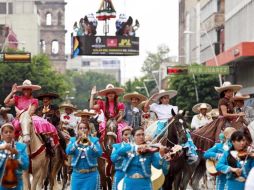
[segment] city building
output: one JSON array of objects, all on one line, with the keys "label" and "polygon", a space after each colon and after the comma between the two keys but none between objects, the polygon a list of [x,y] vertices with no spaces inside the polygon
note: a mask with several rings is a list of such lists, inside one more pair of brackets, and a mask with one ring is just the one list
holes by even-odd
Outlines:
[{"label": "city building", "polygon": [[66,34],[65,25],[65,8],[66,2],[63,0],[41,0],[41,4],[38,4],[38,9],[40,17],[41,22],[40,37],[40,52],[48,55],[56,71],[63,72],[65,71],[66,66],[66,62],[67,60],[65,54],[65,32]]},{"label": "city building", "polygon": [[[231,69],[231,75],[226,78],[234,83],[242,84],[244,88],[241,90],[243,94],[250,94],[254,97],[254,83],[253,79],[254,67],[254,27],[253,23],[254,11],[254,0],[248,0],[244,1],[240,0],[225,1],[225,51],[217,56],[218,64],[221,65],[229,65]],[[206,62],[206,65],[211,65],[215,66],[216,64],[214,59],[211,59]],[[250,102],[254,103],[254,99],[248,101]]]},{"label": "city building", "polygon": [[116,80],[117,82],[121,83],[121,77],[120,60],[115,58],[109,59],[111,58],[88,58],[83,56],[79,56],[74,59],[68,59],[66,67],[67,70],[77,71],[84,72],[94,72],[106,74],[113,76]]},{"label": "city building", "polygon": [[0,46],[1,50],[5,48],[16,48],[24,50],[30,52],[34,55],[38,54],[40,51],[39,45],[40,37],[40,17],[38,13],[37,6],[40,1],[36,0],[0,0]]}]

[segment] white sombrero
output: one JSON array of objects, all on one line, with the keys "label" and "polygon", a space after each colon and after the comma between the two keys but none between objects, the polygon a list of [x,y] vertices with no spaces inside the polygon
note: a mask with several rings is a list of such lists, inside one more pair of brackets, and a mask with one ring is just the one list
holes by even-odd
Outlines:
[{"label": "white sombrero", "polygon": [[138,93],[139,92],[132,92],[134,93],[129,93],[123,96],[124,100],[129,101],[131,101],[131,98],[137,98],[139,100],[138,104],[139,104],[144,101],[147,100],[147,97],[143,95]]},{"label": "white sombrero", "polygon": [[170,99],[176,96],[177,95],[177,91],[175,90],[170,90],[166,91],[164,90],[160,90],[159,92],[155,94],[153,100],[157,102],[158,101],[159,101],[161,97],[165,96],[169,96]]},{"label": "white sombrero", "polygon": [[30,89],[34,91],[36,90],[40,90],[41,88],[41,86],[37,85],[33,85],[31,81],[29,80],[25,80],[22,85],[17,86],[17,90],[20,91],[22,91],[24,89]]},{"label": "white sombrero", "polygon": [[250,95],[244,95],[240,92],[237,92],[233,98],[233,100],[245,100],[250,98]]},{"label": "white sombrero", "polygon": [[242,87],[242,85],[232,85],[231,82],[227,81],[226,82],[225,81],[221,87],[214,87],[216,91],[220,93],[226,90],[230,90],[229,89],[234,91],[235,92],[239,91]]},{"label": "white sombrero", "polygon": [[200,109],[207,109],[207,112],[210,112],[212,109],[211,105],[206,103],[199,103],[195,105],[194,105],[192,109],[193,112],[195,113],[199,113],[200,111]]},{"label": "white sombrero", "polygon": [[219,112],[218,108],[214,108],[216,109],[212,109],[209,113],[206,113],[213,118],[215,118],[219,117]]},{"label": "white sombrero", "polygon": [[59,107],[59,109],[62,109],[69,108],[73,110],[77,110],[77,109],[73,104],[69,103],[62,103]]},{"label": "white sombrero", "polygon": [[237,131],[235,128],[231,127],[227,127],[223,132],[224,135],[226,139],[230,139],[232,134],[236,131]]},{"label": "white sombrero", "polygon": [[0,109],[0,113],[3,112],[7,112],[11,110],[11,108],[5,107],[1,107]]},{"label": "white sombrero", "polygon": [[93,110],[91,110],[85,109],[81,111],[77,111],[74,115],[77,117],[88,116],[92,116],[96,115],[95,111]]},{"label": "white sombrero", "polygon": [[114,85],[110,84],[108,84],[105,89],[101,90],[96,94],[99,96],[106,96],[109,92],[113,92],[117,95],[124,93],[124,89],[119,87],[114,87]]}]

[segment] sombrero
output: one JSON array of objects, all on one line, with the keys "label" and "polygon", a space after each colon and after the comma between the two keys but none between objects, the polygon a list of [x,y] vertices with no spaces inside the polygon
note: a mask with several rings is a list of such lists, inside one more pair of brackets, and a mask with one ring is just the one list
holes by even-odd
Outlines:
[{"label": "sombrero", "polygon": [[59,95],[55,93],[48,92],[48,93],[41,94],[36,97],[37,99],[42,100],[43,100],[43,98],[47,97],[51,99],[55,99],[59,98]]},{"label": "sombrero", "polygon": [[127,130],[133,131],[131,130],[133,130],[130,126],[126,126],[124,127],[123,127],[121,131],[122,133]]},{"label": "sombrero", "polygon": [[248,95],[244,95],[240,92],[237,92],[233,98],[233,100],[245,100],[250,98],[250,96]]},{"label": "sombrero", "polygon": [[235,84],[237,85],[232,85],[231,82],[227,81],[226,82],[225,81],[221,87],[214,87],[216,91],[220,93],[226,90],[230,90],[229,89],[234,91],[235,92],[239,91],[242,87],[242,85],[239,85]]},{"label": "sombrero", "polygon": [[1,107],[0,110],[0,112],[7,112],[11,110],[11,108],[7,107]]},{"label": "sombrero", "polygon": [[166,91],[164,90],[160,90],[159,92],[155,94],[153,100],[155,101],[159,101],[161,97],[165,96],[169,96],[170,99],[176,96],[177,95],[177,91],[175,90],[170,90]]},{"label": "sombrero", "polygon": [[147,100],[147,97],[143,95],[138,93],[139,92],[132,92],[134,93],[129,93],[123,96],[124,100],[129,101],[131,101],[131,98],[137,98],[139,100],[138,104],[142,102],[143,101]]},{"label": "sombrero", "polygon": [[207,112],[210,112],[212,109],[211,105],[206,103],[199,103],[195,105],[194,105],[192,109],[193,112],[195,113],[199,113],[200,111],[200,109],[207,109]]},{"label": "sombrero", "polygon": [[62,103],[59,107],[59,109],[63,109],[68,108],[75,110],[77,110],[77,109],[73,104],[69,103]]},{"label": "sombrero", "polygon": [[236,131],[237,131],[235,128],[231,127],[227,127],[223,132],[224,135],[226,139],[230,139],[232,134]]},{"label": "sombrero", "polygon": [[106,96],[109,92],[113,92],[117,95],[122,94],[124,91],[124,89],[119,87],[114,87],[114,85],[110,84],[108,84],[105,89],[101,90],[96,94],[99,96]]},{"label": "sombrero", "polygon": [[216,107],[215,109],[213,109],[208,113],[207,114],[212,117],[217,118],[219,115],[219,111]]},{"label": "sombrero", "polygon": [[76,117],[87,116],[92,116],[96,115],[95,111],[94,110],[90,110],[90,111],[87,109],[83,109],[85,110],[78,111],[74,114]]},{"label": "sombrero", "polygon": [[41,86],[37,85],[33,85],[31,81],[29,80],[25,80],[22,85],[17,86],[17,91],[21,91],[25,88],[28,89],[32,89],[34,91],[42,89],[41,88]]}]

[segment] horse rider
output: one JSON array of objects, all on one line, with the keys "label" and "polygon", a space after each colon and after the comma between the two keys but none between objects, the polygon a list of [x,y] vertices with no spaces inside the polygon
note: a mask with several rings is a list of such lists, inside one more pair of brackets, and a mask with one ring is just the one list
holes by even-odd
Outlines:
[{"label": "horse rider", "polygon": [[206,114],[212,110],[212,109],[211,105],[210,105],[206,103],[200,103],[193,106],[192,111],[195,113],[197,113],[197,115],[194,115],[192,119],[191,126],[192,129],[197,129],[213,121],[212,117]]},{"label": "horse rider", "polygon": [[59,112],[59,108],[57,105],[53,104],[52,103],[53,100],[59,98],[59,96],[58,94],[49,92],[50,93],[44,93],[37,96],[37,99],[42,101],[43,105],[38,107],[36,113],[37,111],[37,115],[45,119],[46,119],[56,127],[58,127],[60,120]]},{"label": "horse rider", "polygon": [[[17,86],[17,84],[14,84],[10,93],[5,99],[4,102],[7,106],[11,106],[14,105],[17,113],[16,114],[16,119],[13,120],[14,128],[15,126],[15,131],[21,132],[22,126],[21,126],[23,122],[21,121],[22,119],[27,120],[32,120],[32,123],[36,134],[39,134],[44,142],[46,147],[46,151],[48,156],[53,156],[53,151],[52,147],[54,143],[52,138],[50,137],[56,137],[57,135],[57,131],[55,127],[50,123],[46,120],[38,116],[34,115],[35,112],[38,106],[38,99],[37,99],[32,96],[32,92],[36,90],[40,90],[41,86],[37,85],[33,85],[30,80],[25,80],[22,85]],[[18,91],[22,91],[22,95],[20,96],[16,95],[17,90]],[[24,117],[21,117],[22,114],[24,114]]]},{"label": "horse rider", "polygon": [[131,190],[135,189],[142,190],[152,190],[151,175],[151,165],[158,169],[164,168],[164,170],[168,170],[169,166],[168,157],[165,153],[165,148],[161,146],[158,150],[160,152],[149,152],[148,145],[145,144],[145,136],[143,128],[134,129],[132,133],[134,138],[134,145],[128,144],[123,144],[118,151],[118,155],[124,158],[123,165],[123,170],[125,174],[123,182],[123,190]]},{"label": "horse rider", "polygon": [[123,98],[126,102],[127,101],[129,102],[125,105],[124,118],[123,118],[127,125],[132,127],[133,129],[137,128],[141,126],[142,116],[142,111],[138,106],[142,101],[146,101],[148,99],[145,96],[136,92],[132,92],[134,93],[129,93],[124,95]]},{"label": "horse rider", "polygon": [[118,154],[119,149],[125,144],[128,143],[130,143],[131,134],[132,128],[128,126],[127,126],[122,129],[122,143],[113,144],[113,150],[111,156],[111,160],[114,164],[115,169],[114,180],[112,186],[112,190],[116,190],[118,189],[118,185],[120,181],[124,178],[124,173],[122,169],[123,167],[123,157]]},{"label": "horse rider", "polygon": [[[161,135],[168,121],[173,117],[172,113],[172,109],[177,115],[178,111],[178,107],[176,106],[172,106],[170,103],[170,99],[176,96],[177,95],[177,91],[173,90],[166,91],[164,90],[160,90],[159,92],[155,94],[151,97],[149,99],[144,106],[144,111],[146,112],[149,110],[155,112],[158,117],[157,127],[155,132],[156,133],[151,135],[156,136]],[[149,104],[153,101],[155,101],[155,103]]]},{"label": "horse rider", "polygon": [[79,123],[78,118],[72,113],[78,109],[72,104],[68,102],[66,102],[62,104],[59,107],[60,111],[62,109],[64,109],[64,113],[62,113],[60,117],[60,121],[62,125],[63,130],[67,130],[70,136],[73,137],[75,136],[75,132],[77,124]]},{"label": "horse rider", "polygon": [[249,95],[243,95],[242,93],[238,92],[237,92],[233,98],[235,104],[236,110],[236,112],[241,112],[245,113],[245,116],[243,117],[243,121],[246,126],[248,126],[253,120],[254,122],[254,108],[247,106],[244,105],[244,101],[251,98],[250,97]]},{"label": "horse rider", "polygon": [[26,144],[14,141],[15,134],[14,133],[14,126],[10,123],[6,123],[1,127],[0,131],[1,135],[0,148],[0,180],[1,178],[0,190],[22,190],[23,188],[22,172],[30,167],[29,166],[29,158],[27,154],[27,148]]},{"label": "horse rider", "polygon": [[97,136],[97,132],[93,123],[90,122],[90,118],[96,115],[95,111],[93,110],[84,109],[83,111],[77,111],[74,115],[77,117],[81,117],[81,119],[80,123],[83,123],[89,125],[91,136],[95,137]]},{"label": "horse rider", "polygon": [[71,166],[73,167],[73,171],[71,177],[71,190],[77,190],[75,189],[84,190],[100,190],[100,177],[97,168],[97,160],[102,154],[102,150],[97,137],[91,137],[90,132],[89,126],[83,123],[79,123],[77,128],[78,132],[76,137],[72,137],[66,149],[67,154],[72,156]]},{"label": "horse rider", "polygon": [[[222,156],[224,152],[224,151],[228,151],[232,145],[231,145],[230,141],[229,143],[232,133],[233,133],[237,130],[236,129],[232,127],[229,127],[225,129],[224,132],[220,134],[220,143],[216,143],[213,147],[207,150],[204,154],[204,158],[207,159],[212,159],[218,162],[218,161]],[[226,175],[222,173],[216,176],[216,190],[224,190],[226,186]]]},{"label": "horse rider", "polygon": [[92,105],[94,106],[90,109],[102,109],[105,115],[105,121],[101,123],[100,124],[100,133],[102,134],[101,139],[104,139],[105,134],[106,130],[106,126],[110,119],[112,122],[116,122],[117,128],[117,142],[121,142],[121,129],[127,125],[123,122],[124,111],[125,107],[124,104],[118,101],[118,96],[124,92],[124,89],[119,87],[114,87],[114,85],[110,84],[108,84],[105,89],[101,90],[98,92],[96,92],[96,87],[93,87],[92,91],[91,92],[91,96],[90,101],[94,102],[93,101],[94,95],[97,93],[98,96],[102,96],[105,97],[105,101],[99,100],[98,100],[96,105]]},{"label": "horse rider", "polygon": [[12,122],[14,119],[13,115],[9,113],[8,113],[11,109],[7,107],[1,107],[0,110],[0,129],[3,124]]},{"label": "horse rider", "polygon": [[[253,160],[254,154],[252,153],[251,153],[247,145],[247,141],[245,136],[243,132],[241,131],[235,131],[231,136],[230,140],[231,140],[232,145],[228,151],[224,151],[224,153],[220,159],[219,160],[216,166],[217,171],[222,172],[220,173],[226,174],[226,187],[228,190],[235,189],[240,190],[244,190],[245,182],[250,171],[254,166],[254,158]],[[241,155],[241,152],[245,152],[249,155],[247,157],[246,154]]]}]

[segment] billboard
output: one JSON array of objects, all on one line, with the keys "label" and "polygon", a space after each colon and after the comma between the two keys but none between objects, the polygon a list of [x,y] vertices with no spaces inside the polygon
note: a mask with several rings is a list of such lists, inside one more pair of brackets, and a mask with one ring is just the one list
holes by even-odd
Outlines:
[{"label": "billboard", "polygon": [[139,55],[139,38],[137,37],[114,36],[75,36],[73,37],[72,38],[72,56],[73,58],[79,55],[96,56],[135,56]]}]

